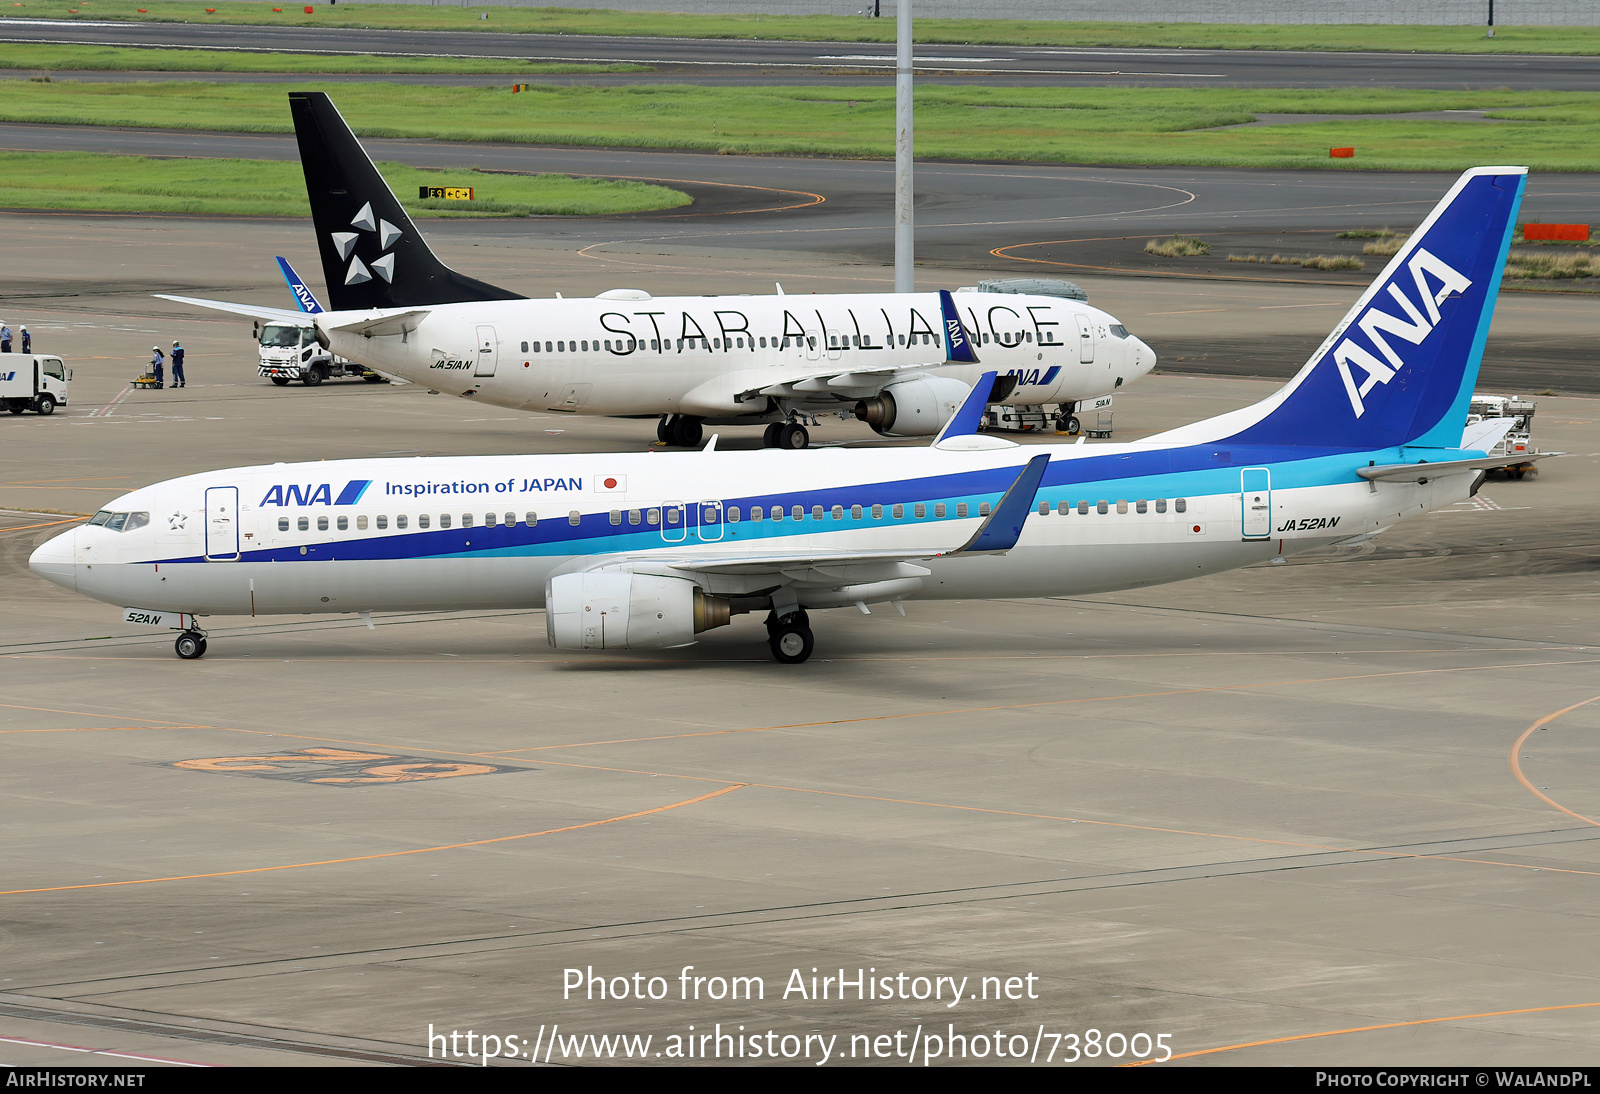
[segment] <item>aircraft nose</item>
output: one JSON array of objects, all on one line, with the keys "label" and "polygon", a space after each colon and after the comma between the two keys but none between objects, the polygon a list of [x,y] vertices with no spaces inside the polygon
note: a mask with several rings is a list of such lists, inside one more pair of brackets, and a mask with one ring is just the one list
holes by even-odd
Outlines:
[{"label": "aircraft nose", "polygon": [[36,574],[58,585],[75,590],[76,586],[76,566],[75,541],[79,530],[72,529],[54,537],[39,546],[30,556],[29,567]]},{"label": "aircraft nose", "polygon": [[1154,351],[1140,339],[1134,336],[1135,350],[1134,359],[1136,368],[1141,375],[1150,372],[1155,366],[1158,359]]}]

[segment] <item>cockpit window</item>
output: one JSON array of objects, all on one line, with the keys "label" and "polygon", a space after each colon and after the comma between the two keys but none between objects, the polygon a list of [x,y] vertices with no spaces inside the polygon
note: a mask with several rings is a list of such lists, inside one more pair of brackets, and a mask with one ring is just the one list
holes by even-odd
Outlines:
[{"label": "cockpit window", "polygon": [[1129,333],[1125,327],[1119,324],[1112,324],[1109,328],[1111,334],[1120,339],[1125,339],[1129,337]]},{"label": "cockpit window", "polygon": [[117,532],[131,531],[149,525],[149,511],[125,512],[99,511],[88,523],[92,526],[105,526],[108,531]]}]

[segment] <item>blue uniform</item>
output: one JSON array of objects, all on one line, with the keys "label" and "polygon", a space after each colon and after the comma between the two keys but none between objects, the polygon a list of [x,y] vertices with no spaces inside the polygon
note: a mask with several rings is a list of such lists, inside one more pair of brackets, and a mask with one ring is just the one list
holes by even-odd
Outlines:
[{"label": "blue uniform", "polygon": [[175,342],[171,353],[174,387],[184,387],[186,382],[183,368],[185,352],[181,345]]}]

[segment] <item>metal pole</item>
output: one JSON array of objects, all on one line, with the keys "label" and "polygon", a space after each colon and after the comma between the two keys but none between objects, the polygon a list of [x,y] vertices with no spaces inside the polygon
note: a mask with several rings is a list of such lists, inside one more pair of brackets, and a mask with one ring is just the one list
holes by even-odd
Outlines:
[{"label": "metal pole", "polygon": [[1488,10],[1487,37],[1492,39],[1495,35],[1494,26],[1494,0],[1488,0]]},{"label": "metal pole", "polygon": [[895,208],[895,292],[914,292],[913,173],[912,48],[912,21],[911,0],[897,0],[897,42]]}]

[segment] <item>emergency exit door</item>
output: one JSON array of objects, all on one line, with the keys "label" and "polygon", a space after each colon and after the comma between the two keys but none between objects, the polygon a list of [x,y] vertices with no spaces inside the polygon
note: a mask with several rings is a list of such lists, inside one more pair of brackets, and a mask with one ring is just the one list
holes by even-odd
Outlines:
[{"label": "emergency exit door", "polygon": [[475,376],[484,377],[495,375],[498,355],[498,341],[493,326],[477,326],[477,355]]},{"label": "emergency exit door", "polygon": [[1242,537],[1248,539],[1259,539],[1268,538],[1272,531],[1272,514],[1270,472],[1267,468],[1246,468],[1241,470],[1241,507]]},{"label": "emergency exit door", "polygon": [[210,561],[224,561],[237,560],[240,556],[238,518],[238,488],[234,487],[207,488],[205,494],[206,516],[205,535],[206,549],[205,556]]}]

